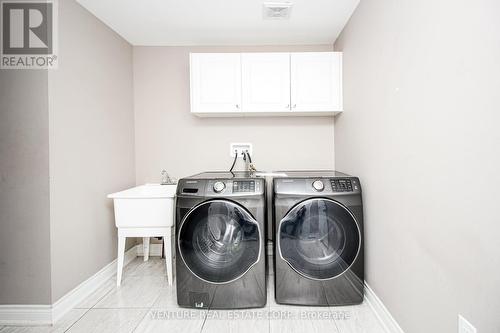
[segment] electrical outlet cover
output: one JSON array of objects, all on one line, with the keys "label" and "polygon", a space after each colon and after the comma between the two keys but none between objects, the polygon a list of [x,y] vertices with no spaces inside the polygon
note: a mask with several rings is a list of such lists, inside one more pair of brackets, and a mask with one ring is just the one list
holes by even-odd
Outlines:
[{"label": "electrical outlet cover", "polygon": [[235,156],[234,153],[236,150],[238,154],[238,156],[241,156],[244,151],[248,150],[250,156],[253,156],[253,148],[251,143],[231,143],[230,146],[230,156],[233,157]]},{"label": "electrical outlet cover", "polygon": [[458,333],[477,333],[477,331],[475,327],[466,319],[460,315],[458,315]]}]

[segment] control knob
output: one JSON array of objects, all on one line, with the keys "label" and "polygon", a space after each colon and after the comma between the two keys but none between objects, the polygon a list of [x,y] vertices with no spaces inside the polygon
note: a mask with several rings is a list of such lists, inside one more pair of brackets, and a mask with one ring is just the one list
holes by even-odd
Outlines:
[{"label": "control knob", "polygon": [[225,184],[223,182],[219,181],[218,181],[214,183],[213,188],[214,192],[218,193],[222,192],[225,188]]},{"label": "control knob", "polygon": [[317,191],[323,191],[324,189],[324,185],[322,181],[321,180],[317,180],[312,183],[313,188]]}]

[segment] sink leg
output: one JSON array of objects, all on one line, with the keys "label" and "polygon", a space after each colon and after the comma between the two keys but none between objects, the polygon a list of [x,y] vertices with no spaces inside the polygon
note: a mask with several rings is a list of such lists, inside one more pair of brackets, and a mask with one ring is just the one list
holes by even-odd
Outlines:
[{"label": "sink leg", "polygon": [[117,286],[120,286],[121,284],[122,275],[124,260],[125,249],[126,237],[122,236],[118,236],[118,248],[117,269]]},{"label": "sink leg", "polygon": [[172,286],[173,282],[173,269],[172,260],[173,262],[172,253],[172,242],[171,231],[169,228],[166,235],[165,235],[163,244],[164,248],[165,257],[168,282],[169,286]]},{"label": "sink leg", "polygon": [[143,247],[144,257],[144,261],[148,261],[149,257],[150,242],[150,238],[148,237],[143,237]]}]

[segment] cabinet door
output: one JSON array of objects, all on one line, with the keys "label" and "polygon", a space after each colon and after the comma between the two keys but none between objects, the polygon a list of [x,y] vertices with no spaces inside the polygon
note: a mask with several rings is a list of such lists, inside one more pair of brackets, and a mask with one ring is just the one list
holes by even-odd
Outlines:
[{"label": "cabinet door", "polygon": [[291,53],[291,96],[292,112],[342,111],[342,53],[338,52],[307,52],[303,53]]},{"label": "cabinet door", "polygon": [[218,113],[237,112],[241,111],[241,57],[239,53],[220,53],[216,54],[204,53],[194,53],[190,55],[191,85],[191,112],[196,113]]},{"label": "cabinet door", "polygon": [[290,53],[242,53],[242,101],[244,112],[275,112],[290,111]]}]

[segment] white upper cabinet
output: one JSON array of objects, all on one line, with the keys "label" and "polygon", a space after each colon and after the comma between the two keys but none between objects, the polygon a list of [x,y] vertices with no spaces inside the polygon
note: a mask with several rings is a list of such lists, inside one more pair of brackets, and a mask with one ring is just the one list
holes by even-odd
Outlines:
[{"label": "white upper cabinet", "polygon": [[308,52],[306,53],[291,53],[291,98],[292,112],[311,112],[338,111],[342,111],[342,76],[341,74],[342,54],[338,52]]},{"label": "white upper cabinet", "polygon": [[290,53],[244,53],[241,55],[242,67],[242,103],[244,112],[279,112],[290,111]]},{"label": "white upper cabinet", "polygon": [[227,113],[236,113],[241,112],[241,58],[239,53],[191,53],[190,58],[191,112],[200,114]]},{"label": "white upper cabinet", "polygon": [[289,53],[191,53],[191,112],[199,116],[316,116],[334,115],[342,110],[342,53],[336,52],[317,52]]}]

